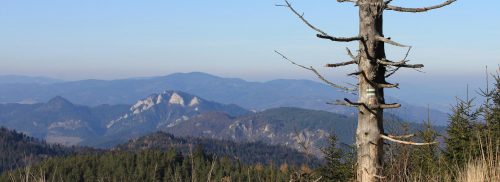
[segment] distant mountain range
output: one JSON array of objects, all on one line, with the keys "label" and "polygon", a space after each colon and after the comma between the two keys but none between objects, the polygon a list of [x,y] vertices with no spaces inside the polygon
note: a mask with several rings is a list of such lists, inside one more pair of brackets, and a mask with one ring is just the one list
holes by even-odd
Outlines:
[{"label": "distant mountain range", "polygon": [[0,75],[0,84],[50,84],[54,83],[63,82],[63,80],[55,79],[54,78],[42,77],[25,76],[17,75]]},{"label": "distant mountain range", "polygon": [[[0,125],[21,131],[31,136],[42,138],[51,143],[61,143],[67,145],[74,145],[85,143],[94,146],[101,141],[113,140],[114,144],[155,131],[162,127],[166,127],[185,120],[204,112],[223,112],[236,117],[250,112],[236,105],[225,105],[209,101],[178,91],[168,91],[161,94],[154,94],[142,100],[131,106],[127,105],[102,105],[91,107],[76,105],[62,97],[58,96],[50,100],[46,103],[30,104],[0,104]],[[97,138],[101,138],[106,135],[106,139],[96,140]]]},{"label": "distant mountain range", "polygon": [[[146,95],[153,93],[159,93],[165,90],[177,90],[197,95],[206,99],[226,104],[236,104],[250,110],[261,111],[267,109],[279,107],[298,107],[306,109],[322,110],[347,115],[355,116],[356,111],[351,108],[329,105],[325,102],[346,98],[352,98],[356,96],[337,91],[324,84],[307,80],[276,80],[265,82],[250,82],[235,78],[223,78],[199,72],[179,73],[158,77],[125,79],[108,81],[102,80],[87,80],[44,84],[33,81],[28,83],[0,82],[0,103],[28,103],[45,102],[56,96],[62,96],[75,103],[93,106],[104,104],[132,104]],[[404,120],[419,123],[427,119],[427,108],[404,103],[404,99],[387,98],[388,102],[403,100],[403,108],[392,112]],[[430,116],[434,125],[447,125],[448,115],[440,111],[430,109]]]},{"label": "distant mountain range", "polygon": [[[76,105],[59,96],[55,97],[46,103],[32,104],[0,104],[0,125],[17,130],[52,143],[60,143],[66,145],[78,145],[109,148],[132,139],[158,131],[164,131],[179,136],[201,137],[214,139],[231,140],[237,142],[263,142],[268,144],[286,146],[301,151],[317,155],[321,155],[320,148],[324,146],[331,133],[335,134],[343,144],[353,144],[356,122],[356,117],[342,115],[330,112],[287,107],[270,109],[259,112],[250,112],[236,105],[227,105],[214,102],[186,93],[178,91],[165,91],[160,94],[153,94],[130,105],[101,105],[92,107]],[[388,132],[392,126],[396,132],[400,129],[398,124],[400,120],[394,116],[388,114],[386,124]],[[417,124],[412,124],[411,128],[418,129],[422,127]]]}]

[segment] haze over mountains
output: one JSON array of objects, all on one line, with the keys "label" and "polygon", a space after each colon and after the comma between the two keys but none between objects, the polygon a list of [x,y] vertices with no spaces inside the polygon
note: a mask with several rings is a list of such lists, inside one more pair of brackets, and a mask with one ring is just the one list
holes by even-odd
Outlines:
[{"label": "haze over mountains", "polygon": [[[343,115],[324,111],[286,107],[269,109],[259,112],[252,112],[233,104],[222,104],[204,99],[198,96],[178,91],[165,91],[159,94],[153,94],[137,101],[132,105],[102,105],[90,107],[74,104],[60,96],[55,97],[46,103],[28,104],[11,103],[7,104],[0,104],[0,125],[11,129],[15,129],[31,136],[43,139],[51,143],[60,143],[66,145],[77,145],[109,148],[133,139],[158,131],[171,133],[177,136],[194,137],[199,137],[222,140],[231,140],[235,142],[261,142],[272,145],[284,146],[316,155],[321,156],[320,148],[326,145],[328,138],[332,133],[336,135],[340,142],[347,144],[353,143],[356,121],[356,117]],[[391,115],[387,115],[385,124],[389,131],[400,132],[399,119]],[[416,129],[422,128],[420,124],[411,124],[411,128]]]},{"label": "haze over mountains", "polygon": [[131,106],[119,105],[103,105],[91,107],[76,105],[59,96],[52,99],[48,103],[30,104],[0,104],[0,125],[11,129],[15,129],[34,137],[40,138],[52,143],[59,143],[67,145],[79,145],[109,148],[132,139],[158,131],[165,131],[180,136],[189,136],[228,140],[232,140],[236,142],[262,142],[275,145],[286,146],[300,150],[302,142],[315,149],[314,154],[320,154],[319,147],[324,145],[331,131],[336,133],[343,143],[352,143],[352,135],[355,125],[354,118],[323,111],[316,111],[294,108],[280,108],[254,113],[235,105],[227,105],[209,101],[202,98],[178,91],[166,91],[160,94],[153,94]]},{"label": "haze over mountains", "polygon": [[[328,137],[333,133],[344,145],[353,143],[357,116],[354,109],[341,106],[328,105],[326,102],[346,97],[350,98],[354,96],[333,89],[321,83],[305,80],[275,80],[267,82],[250,82],[235,78],[223,78],[199,72],[179,73],[161,77],[139,78],[106,81],[102,80],[87,80],[67,82],[57,81],[52,82],[48,79],[23,77],[18,83],[17,80],[0,82],[0,101],[9,103],[0,104],[0,125],[20,131],[34,137],[46,140],[51,143],[109,148],[133,139],[158,131],[162,131],[183,137],[199,137],[222,140],[231,140],[235,142],[263,142],[267,144],[285,146],[301,151],[306,151],[318,156],[322,154],[320,148],[326,145]],[[386,130],[399,132],[400,120],[419,122],[427,119],[427,108],[403,104],[405,108],[391,112],[386,117]],[[435,124],[444,125],[447,119],[446,114],[432,109],[430,113]],[[411,124],[414,130],[422,127],[418,124]],[[441,132],[442,128],[436,128]]]},{"label": "haze over mountains", "polygon": [[[160,93],[166,90],[177,90],[200,96],[206,99],[215,101],[225,104],[235,104],[247,109],[260,111],[271,108],[282,107],[298,107],[308,109],[322,110],[347,115],[355,115],[355,109],[339,106],[327,105],[326,102],[344,98],[350,98],[354,96],[333,89],[321,83],[307,80],[288,80],[284,79],[265,82],[250,82],[235,78],[223,78],[198,72],[178,73],[165,76],[145,78],[136,78],[106,81],[102,80],[88,80],[65,82],[59,82],[47,84],[34,82],[22,83],[0,83],[0,103],[10,103],[14,102],[27,103],[45,102],[56,96],[61,96],[77,104],[94,106],[102,104],[132,104],[147,95],[154,93]],[[405,120],[413,122],[421,122],[427,119],[427,108],[408,104],[403,102],[403,108],[392,112]],[[435,125],[446,125],[448,116],[445,112],[430,109],[430,117]],[[402,102],[394,98],[388,98],[388,102],[395,101]]]}]

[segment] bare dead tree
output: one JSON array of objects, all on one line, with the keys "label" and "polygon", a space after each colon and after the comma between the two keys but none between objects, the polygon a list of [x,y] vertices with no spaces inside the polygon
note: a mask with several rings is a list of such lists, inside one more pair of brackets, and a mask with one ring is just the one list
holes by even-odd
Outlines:
[{"label": "bare dead tree", "polygon": [[[385,103],[384,92],[384,88],[396,88],[400,85],[388,83],[385,79],[395,74],[400,68],[406,68],[419,69],[425,66],[421,64],[408,64],[407,57],[412,47],[397,42],[383,35],[383,13],[387,10],[391,11],[417,13],[445,7],[455,2],[457,0],[448,0],[441,4],[433,6],[418,8],[408,8],[391,5],[393,0],[336,0],[339,2],[345,2],[352,3],[359,8],[359,31],[358,35],[349,37],[339,37],[331,35],[313,25],[286,0],[284,0],[284,4],[275,6],[286,7],[294,13],[300,20],[317,33],[315,37],[336,42],[351,42],[355,41],[359,42],[359,47],[358,54],[354,55],[349,49],[346,49],[351,60],[339,63],[325,65],[332,68],[352,65],[357,65],[358,71],[347,75],[352,76],[357,76],[358,82],[355,88],[339,85],[328,80],[315,69],[311,66],[309,67],[298,64],[279,52],[274,51],[284,59],[297,66],[313,72],[316,76],[329,85],[335,88],[348,93],[353,93],[357,92],[358,97],[358,101],[354,102],[347,99],[337,101],[336,104],[359,108],[358,125],[356,133],[357,159],[357,181],[377,181],[385,177],[381,174],[383,165],[383,150],[384,140],[401,144],[414,145],[427,145],[434,144],[437,142],[425,143],[420,143],[402,140],[413,135],[403,136],[393,136],[384,133],[383,122],[383,110],[386,109],[398,108],[402,105],[396,103],[390,104]],[[403,59],[398,61],[393,61],[386,58],[385,49],[385,44],[400,47],[407,48],[407,53]]]}]

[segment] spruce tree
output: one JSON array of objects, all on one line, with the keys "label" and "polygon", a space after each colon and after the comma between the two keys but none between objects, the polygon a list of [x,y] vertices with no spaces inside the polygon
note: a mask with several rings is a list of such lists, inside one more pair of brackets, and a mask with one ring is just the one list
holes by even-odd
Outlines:
[{"label": "spruce tree", "polygon": [[349,151],[345,151],[339,148],[338,147],[338,141],[335,135],[331,135],[329,138],[329,146],[321,150],[325,156],[326,164],[320,168],[320,172],[323,180],[326,181],[347,181],[354,178],[354,167],[355,155],[351,152],[355,150],[349,149]]},{"label": "spruce tree", "polygon": [[499,149],[500,143],[500,74],[493,75],[494,81],[494,86],[492,90],[489,89],[489,84],[488,71],[487,73],[487,85],[486,90],[481,90],[481,96],[485,97],[485,101],[482,107],[482,111],[485,121],[484,125],[480,131],[482,135],[481,141],[483,153],[491,159],[489,160],[498,160],[496,156],[500,153]]},{"label": "spruce tree", "polygon": [[465,163],[469,158],[475,155],[477,151],[475,148],[477,145],[475,138],[477,138],[475,131],[476,124],[480,113],[478,110],[474,110],[473,99],[467,99],[465,100],[457,99],[458,101],[456,105],[452,109],[452,113],[449,118],[450,122],[447,131],[448,136],[445,141],[447,145],[445,156],[448,162],[453,165],[461,165]]},{"label": "spruce tree", "polygon": [[[439,149],[437,145],[426,145],[428,146],[417,147],[413,148],[411,156],[413,172],[414,176],[420,175],[421,176],[433,176],[440,173],[442,171],[439,171],[440,167],[438,162],[439,160]],[[429,118],[427,122],[424,123],[424,130],[419,132],[418,136],[421,141],[426,142],[436,141],[439,135],[433,127]]]}]

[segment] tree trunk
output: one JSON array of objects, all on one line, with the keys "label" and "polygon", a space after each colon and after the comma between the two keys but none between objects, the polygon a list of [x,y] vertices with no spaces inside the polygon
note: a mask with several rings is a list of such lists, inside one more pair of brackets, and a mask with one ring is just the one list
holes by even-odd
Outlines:
[{"label": "tree trunk", "polygon": [[357,180],[365,182],[378,181],[378,176],[381,176],[383,157],[383,141],[380,135],[383,134],[383,109],[368,109],[369,106],[384,104],[384,90],[373,83],[385,83],[385,75],[386,69],[382,66],[378,66],[376,59],[385,58],[384,42],[377,41],[376,36],[383,36],[383,22],[382,18],[383,4],[383,0],[358,0],[359,8],[360,26],[359,35],[364,38],[359,45],[359,63],[358,67],[361,72],[359,76],[359,103],[366,103],[365,106],[360,106],[358,116],[358,127],[356,133],[357,159]]}]

